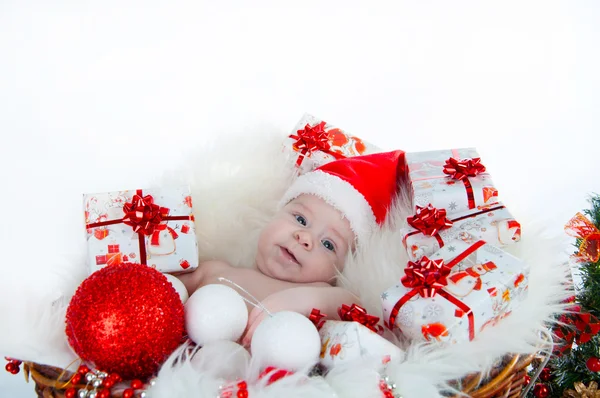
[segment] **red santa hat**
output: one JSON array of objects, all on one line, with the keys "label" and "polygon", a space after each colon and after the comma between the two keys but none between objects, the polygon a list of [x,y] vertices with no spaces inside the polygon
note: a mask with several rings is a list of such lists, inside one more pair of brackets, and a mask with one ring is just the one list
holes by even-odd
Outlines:
[{"label": "red santa hat", "polygon": [[382,224],[386,217],[388,209],[396,195],[399,179],[405,168],[405,159],[403,150],[345,158],[328,163],[298,177],[284,195],[280,204],[284,205],[303,194],[311,194],[321,198],[341,212],[348,220],[358,242],[364,241],[378,225]]}]

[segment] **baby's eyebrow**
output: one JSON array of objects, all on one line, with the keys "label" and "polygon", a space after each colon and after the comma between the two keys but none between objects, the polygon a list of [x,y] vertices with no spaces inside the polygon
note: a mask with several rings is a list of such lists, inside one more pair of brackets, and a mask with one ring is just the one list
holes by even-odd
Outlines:
[{"label": "baby's eyebrow", "polygon": [[297,202],[291,204],[294,206],[296,206],[301,208],[304,213],[310,213],[308,214],[312,215],[312,211],[306,206],[301,203]]},{"label": "baby's eyebrow", "polygon": [[345,244],[346,242],[346,241],[338,230],[334,227],[330,227],[330,229],[332,232],[339,240],[340,241]]}]

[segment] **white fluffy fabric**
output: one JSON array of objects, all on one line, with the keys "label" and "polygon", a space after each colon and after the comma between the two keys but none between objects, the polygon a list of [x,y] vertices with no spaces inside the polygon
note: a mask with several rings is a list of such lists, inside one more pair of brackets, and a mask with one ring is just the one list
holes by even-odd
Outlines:
[{"label": "white fluffy fabric", "polygon": [[[294,174],[290,160],[281,147],[282,136],[264,134],[242,137],[229,137],[218,139],[195,151],[186,168],[168,172],[161,185],[188,183],[192,188],[201,260],[222,259],[236,266],[249,267],[253,264],[259,232],[274,213],[283,194],[290,185]],[[507,353],[531,353],[539,349],[540,340],[539,333],[562,307],[560,301],[570,294],[564,282],[569,271],[565,263],[564,249],[568,246],[563,239],[547,235],[543,223],[536,224],[522,215],[516,215],[523,227],[523,240],[509,249],[511,253],[530,263],[531,269],[529,296],[526,302],[494,328],[487,329],[471,343],[442,347],[403,344],[406,354],[388,365],[387,374],[398,386],[398,393],[405,398],[422,397],[438,397],[450,381],[470,373],[488,369],[497,359]],[[15,279],[26,277],[25,272],[1,279],[2,309],[6,327],[0,328],[0,352],[13,357],[64,367],[75,357],[66,344],[64,333],[64,312],[69,298],[85,275],[80,248],[74,259],[50,268],[44,289],[32,285],[30,291],[15,291]],[[339,283],[356,293],[370,313],[381,316],[380,293],[400,279],[407,259],[398,230],[411,211],[401,196],[384,228],[370,238],[347,264]],[[250,397],[380,397],[378,386],[380,364],[363,361],[336,368],[323,377],[306,377],[306,372],[301,372],[268,386],[263,382],[249,386]],[[182,346],[164,366],[150,391],[152,397],[179,397],[216,396],[224,382],[214,372],[198,370],[191,365],[187,348]],[[251,362],[246,369],[248,380],[255,380],[258,372]],[[226,366],[228,356],[224,355],[221,363],[210,363],[215,368]],[[73,214],[79,214],[79,209],[73,209]]]}]

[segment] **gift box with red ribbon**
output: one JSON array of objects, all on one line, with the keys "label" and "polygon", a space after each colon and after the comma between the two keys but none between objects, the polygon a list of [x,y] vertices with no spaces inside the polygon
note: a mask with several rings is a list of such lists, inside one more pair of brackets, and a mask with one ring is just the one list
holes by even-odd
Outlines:
[{"label": "gift box with red ribbon", "polygon": [[309,114],[305,114],[298,123],[291,134],[286,140],[284,146],[294,151],[296,155],[296,164],[300,174],[311,171],[320,166],[337,159],[380,152],[381,150],[375,146],[332,125]]},{"label": "gift box with red ribbon", "polygon": [[320,364],[329,369],[339,364],[369,358],[374,358],[383,362],[400,357],[402,352],[400,348],[389,341],[383,336],[388,332],[380,325],[379,318],[367,314],[364,308],[353,304],[352,306],[342,306],[339,312],[342,320],[325,320],[318,326],[322,344],[320,359]]},{"label": "gift box with red ribbon", "polygon": [[407,251],[410,260],[415,261],[424,256],[429,256],[444,246],[446,242],[459,238],[465,234],[469,234],[495,246],[502,247],[518,242],[521,237],[521,226],[502,203],[498,202],[492,205],[480,206],[476,208],[448,216],[445,209],[435,209],[431,205],[424,208],[417,206],[417,210],[414,215],[408,218],[409,228],[404,230],[403,244]]},{"label": "gift box with red ribbon", "polygon": [[408,174],[406,178],[413,202],[413,206],[420,206],[425,207],[430,204],[437,209],[445,209],[449,215],[475,209],[479,206],[491,205],[498,202],[498,192],[494,186],[491,177],[486,171],[484,164],[474,148],[457,149],[406,153],[406,158]]},{"label": "gift box with red ribbon", "polygon": [[455,343],[473,340],[481,331],[494,325],[513,311],[527,296],[529,269],[528,264],[497,247],[468,234],[464,234],[461,238],[450,241],[430,257],[426,256],[415,262],[409,261],[401,281],[381,294],[384,317],[389,328],[399,327],[403,334],[414,341],[439,341],[449,343]]},{"label": "gift box with red ribbon", "polygon": [[185,186],[165,189],[132,190],[91,194],[84,195],[84,202],[88,256],[91,273],[107,265],[116,265],[126,262],[136,262],[150,266],[164,272],[190,271],[198,267],[198,253],[189,188]]}]

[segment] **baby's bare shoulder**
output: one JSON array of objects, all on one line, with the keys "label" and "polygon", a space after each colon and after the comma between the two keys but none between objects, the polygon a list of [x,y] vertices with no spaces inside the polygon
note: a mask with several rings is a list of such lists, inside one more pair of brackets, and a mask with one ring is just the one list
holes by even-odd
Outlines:
[{"label": "baby's bare shoulder", "polygon": [[198,267],[202,269],[202,273],[206,275],[211,275],[215,273],[219,273],[231,268],[231,265],[224,261],[220,260],[211,260],[203,262]]}]

